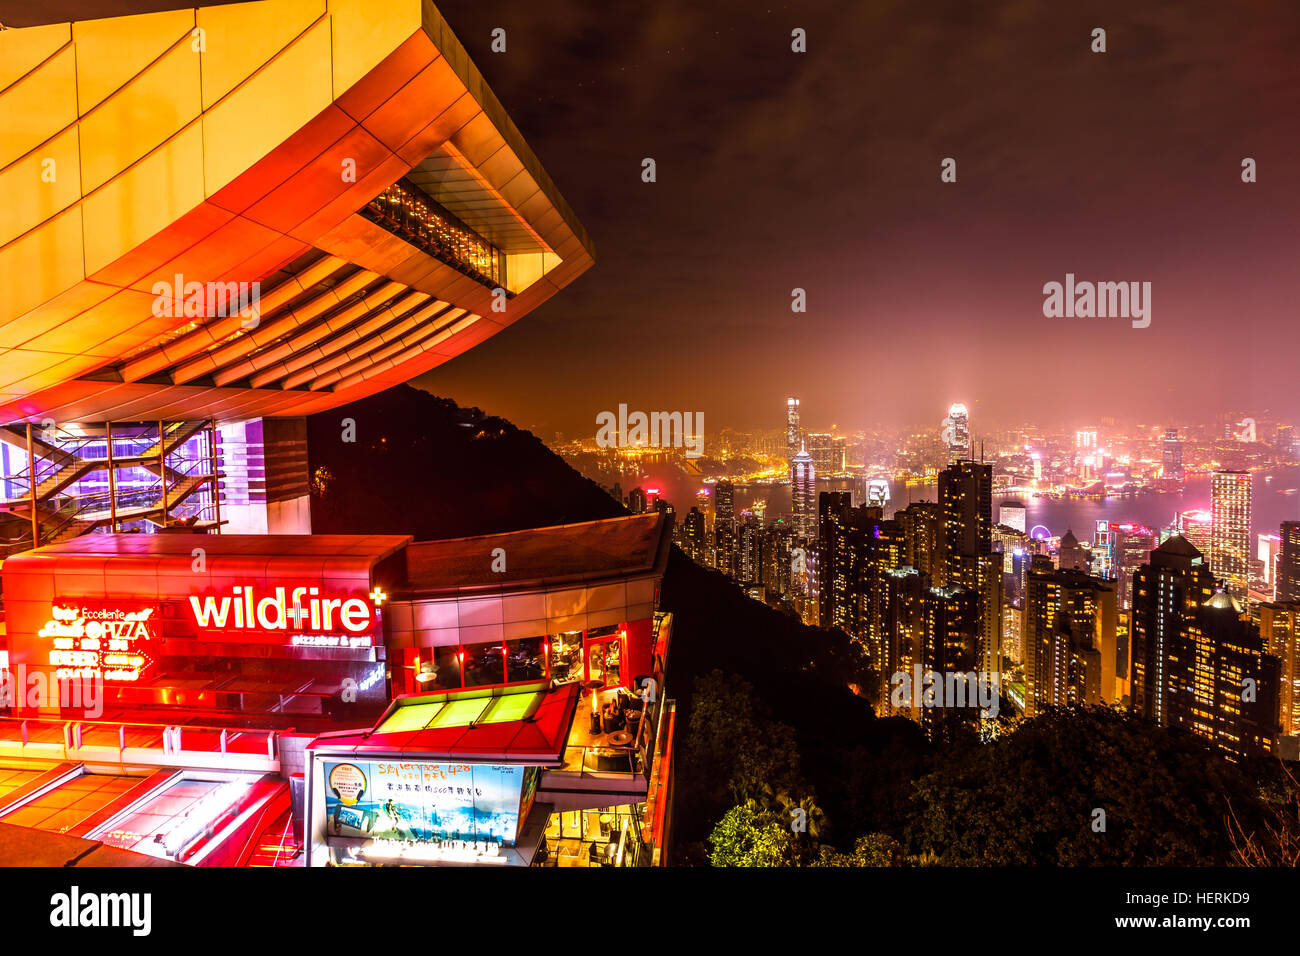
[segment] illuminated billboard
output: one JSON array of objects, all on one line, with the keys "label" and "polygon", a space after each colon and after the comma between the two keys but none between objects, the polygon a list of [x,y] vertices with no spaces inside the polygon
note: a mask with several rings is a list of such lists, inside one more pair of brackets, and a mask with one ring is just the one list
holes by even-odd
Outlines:
[{"label": "illuminated billboard", "polygon": [[393,843],[433,845],[459,841],[480,842],[501,847],[513,847],[529,805],[536,786],[537,767],[385,761],[328,761],[324,762],[327,836]]},{"label": "illuminated billboard", "polygon": [[138,604],[58,599],[50,608],[50,618],[38,632],[38,637],[49,640],[48,661],[59,678],[101,678],[106,681],[137,682],[153,662],[145,650],[149,642],[157,639],[157,608]]}]

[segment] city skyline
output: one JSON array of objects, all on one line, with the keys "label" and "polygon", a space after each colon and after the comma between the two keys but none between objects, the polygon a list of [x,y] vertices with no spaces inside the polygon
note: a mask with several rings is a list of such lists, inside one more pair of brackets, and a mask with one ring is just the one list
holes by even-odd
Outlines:
[{"label": "city skyline", "polygon": [[[1300,388],[1290,374],[1300,106],[1300,9],[1267,0],[1242,11],[1198,1],[1159,12],[1107,0],[1083,12],[1046,0],[856,5],[496,3],[420,0],[263,0],[170,8],[174,0],[56,0],[31,10],[0,1],[0,862],[44,867],[58,886],[64,866],[529,868],[768,867],[834,869],[999,867],[1001,873],[1115,869],[1125,896],[1010,876],[1011,918],[1047,918],[1037,896],[1080,901],[1070,925],[1130,925],[1134,906],[1205,928],[1251,924],[1224,902],[1276,916],[1267,898],[1241,899],[1235,875],[1193,895],[1132,892],[1130,867],[1300,867]],[[111,901],[75,886],[49,898],[53,928]],[[173,879],[156,912],[189,912]],[[916,922],[885,893],[884,925]]]}]

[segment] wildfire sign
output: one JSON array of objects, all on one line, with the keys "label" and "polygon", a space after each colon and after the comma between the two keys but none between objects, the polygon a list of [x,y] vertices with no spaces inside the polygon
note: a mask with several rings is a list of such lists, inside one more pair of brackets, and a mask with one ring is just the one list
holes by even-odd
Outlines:
[{"label": "wildfire sign", "polygon": [[157,637],[154,607],[134,608],[103,604],[92,606],[82,603],[55,603],[51,609],[51,618],[37,635],[51,640],[49,663],[56,668],[58,678],[101,678],[106,681],[135,682],[154,661],[144,652],[145,643]]}]

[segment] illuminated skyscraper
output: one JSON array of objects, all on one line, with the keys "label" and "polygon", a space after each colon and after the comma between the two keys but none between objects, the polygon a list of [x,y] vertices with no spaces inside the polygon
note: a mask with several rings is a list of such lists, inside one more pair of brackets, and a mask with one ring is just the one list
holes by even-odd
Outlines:
[{"label": "illuminated skyscraper", "polygon": [[1036,558],[1028,575],[1022,643],[1024,659],[1026,716],[1033,716],[1046,708],[1103,703],[1116,703],[1117,619],[1114,585],[1077,570],[1053,569],[1048,558]]},{"label": "illuminated skyscraper", "polygon": [[1151,554],[1150,561],[1135,571],[1130,629],[1131,669],[1131,690],[1134,710],[1163,727],[1169,725],[1168,697],[1175,686],[1172,662],[1178,653],[1179,642],[1188,636],[1196,609],[1210,600],[1214,592],[1215,580],[1201,553],[1182,535],[1174,535]]},{"label": "illuminated skyscraper", "polygon": [[821,587],[819,593],[820,605],[819,618],[825,627],[838,627],[852,635],[856,621],[854,600],[856,577],[853,552],[850,539],[853,511],[850,491],[827,491],[818,495],[818,552],[821,557],[820,566]]},{"label": "illuminated skyscraper", "polygon": [[932,581],[941,583],[944,579],[943,525],[942,511],[937,503],[924,501],[911,503],[904,509],[896,513],[895,518],[902,527],[905,546],[904,562],[927,576]]},{"label": "illuminated skyscraper", "polygon": [[991,672],[1001,672],[1002,592],[1002,556],[992,552],[992,465],[966,460],[953,462],[939,474],[938,489],[943,523],[944,585],[965,587],[979,594],[978,660],[981,668]]},{"label": "illuminated skyscraper", "polygon": [[926,605],[928,576],[911,567],[885,570],[883,579],[882,612],[884,635],[882,659],[876,669],[881,680],[879,713],[886,716],[901,715],[921,723],[921,709],[916,699],[907,698],[896,706],[891,697],[894,674],[913,675],[913,665],[921,660],[926,630]]},{"label": "illuminated skyscraper", "polygon": [[[1265,651],[1263,639],[1254,625],[1241,617],[1239,608],[1227,593],[1218,589],[1209,601],[1195,608],[1184,636],[1176,641],[1169,661],[1170,689],[1167,704],[1167,725],[1187,730],[1209,740],[1213,746],[1232,759],[1276,752],[1279,733],[1279,659]],[[1250,687],[1251,694],[1243,693],[1243,687]]]},{"label": "illuminated skyscraper", "polygon": [[1183,449],[1182,442],[1178,439],[1178,428],[1167,428],[1164,437],[1162,455],[1162,477],[1165,481],[1180,483],[1184,481]]},{"label": "illuminated skyscraper", "polygon": [[1275,596],[1275,589],[1277,585],[1277,568],[1281,542],[1281,535],[1274,533],[1260,533],[1256,539],[1256,561],[1262,565],[1262,580],[1266,593]]},{"label": "illuminated skyscraper", "polygon": [[[1285,737],[1300,738],[1300,601],[1279,601],[1261,605],[1259,609],[1260,631],[1268,653],[1278,658],[1280,662],[1279,708],[1281,732]],[[1283,754],[1291,759],[1297,759],[1293,749],[1292,754]]]},{"label": "illuminated skyscraper", "polygon": [[883,476],[868,479],[865,483],[865,503],[870,506],[880,508],[883,514],[888,514],[891,497],[890,485],[888,479]]},{"label": "illuminated skyscraper", "polygon": [[789,525],[783,521],[779,521],[765,530],[763,538],[763,581],[769,600],[778,599],[782,596],[793,596],[793,576],[791,547],[793,534]]},{"label": "illuminated skyscraper", "polygon": [[843,471],[843,445],[836,447],[835,439],[829,433],[811,433],[806,436],[806,446],[809,454],[812,458],[817,473],[825,476],[839,473]]},{"label": "illuminated skyscraper", "polygon": [[1024,502],[1016,500],[1008,500],[1001,502],[999,508],[999,523],[1023,533],[1027,533],[1027,511]]},{"label": "illuminated skyscraper", "polygon": [[762,584],[762,557],[763,527],[753,512],[746,510],[737,523],[735,567],[735,579],[745,587],[756,587]]},{"label": "illuminated skyscraper", "polygon": [[806,542],[813,542],[817,536],[816,472],[813,460],[802,444],[798,453],[790,461],[790,475],[792,490],[792,522],[795,536]]},{"label": "illuminated skyscraper", "polygon": [[1276,601],[1300,601],[1300,521],[1286,521],[1281,524],[1280,535],[1281,539],[1277,567]]},{"label": "illuminated skyscraper", "polygon": [[1212,519],[1210,561],[1211,571],[1226,582],[1226,588],[1230,596],[1239,601],[1245,601],[1249,586],[1250,539],[1252,510],[1252,479],[1247,472],[1220,471],[1213,474],[1211,485],[1211,513]]},{"label": "illuminated skyscraper", "polygon": [[1110,523],[1108,538],[1110,576],[1117,582],[1117,592],[1120,609],[1127,611],[1133,604],[1133,573],[1150,559],[1150,554],[1158,545],[1156,533],[1151,529],[1139,524],[1128,523],[1124,524]]},{"label": "illuminated skyscraper", "polygon": [[1194,509],[1179,513],[1177,523],[1177,531],[1205,556],[1210,554],[1212,542],[1212,517],[1210,512],[1203,509]]},{"label": "illuminated skyscraper", "polygon": [[705,553],[705,517],[698,507],[691,507],[683,520],[682,529],[682,548],[692,560],[698,563],[702,561]]},{"label": "illuminated skyscraper", "polygon": [[1067,529],[1061,539],[1058,551],[1058,567],[1063,570],[1075,570],[1086,571],[1088,567],[1088,553],[1071,530]]},{"label": "illuminated skyscraper", "polygon": [[949,409],[944,429],[944,439],[947,445],[949,463],[971,458],[971,448],[968,411],[964,403],[953,403]]},{"label": "illuminated skyscraper", "polygon": [[800,423],[800,400],[795,397],[788,397],[787,402],[786,425],[786,436],[787,458],[792,460],[802,445],[802,431]]},{"label": "illuminated skyscraper", "polygon": [[942,511],[945,566],[945,584],[956,584],[973,588],[977,585],[978,557],[991,553],[992,529],[991,513],[992,469],[991,465],[959,460],[940,473],[938,483],[939,503]]},{"label": "illuminated skyscraper", "polygon": [[734,573],[735,560],[734,484],[730,481],[723,479],[716,483],[714,493],[714,542],[715,568],[730,576]]}]

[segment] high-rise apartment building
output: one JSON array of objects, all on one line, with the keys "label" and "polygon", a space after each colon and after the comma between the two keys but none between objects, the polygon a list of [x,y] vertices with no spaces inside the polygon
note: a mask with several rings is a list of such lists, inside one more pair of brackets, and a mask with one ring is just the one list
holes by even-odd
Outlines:
[{"label": "high-rise apartment building", "polygon": [[1109,576],[1116,581],[1119,610],[1128,611],[1132,605],[1133,573],[1149,560],[1151,552],[1158,546],[1158,536],[1154,530],[1143,525],[1132,523],[1121,524],[1112,522],[1109,526],[1107,539]]},{"label": "high-rise apartment building", "polygon": [[1002,558],[992,552],[992,465],[966,460],[953,462],[939,474],[938,488],[943,525],[944,585],[965,587],[979,595],[978,657],[982,668],[991,672],[1001,672],[1002,592]]},{"label": "high-rise apartment building", "polygon": [[1252,511],[1252,479],[1248,472],[1218,471],[1211,476],[1211,537],[1210,566],[1215,575],[1222,579],[1230,596],[1239,601],[1245,601],[1249,589],[1250,543]]},{"label": "high-rise apartment building", "polygon": [[1078,570],[1052,568],[1049,558],[1036,557],[1028,576],[1021,646],[1024,660],[1026,716],[1033,716],[1048,707],[1118,702],[1116,685],[1117,635],[1116,595],[1112,584]]},{"label": "high-rise apartment building", "polygon": [[992,465],[968,461],[957,461],[939,473],[938,489],[943,525],[945,583],[975,588],[978,582],[978,558],[991,552],[992,534],[991,508],[992,486]]},{"label": "high-rise apartment building", "polygon": [[1276,575],[1276,601],[1300,601],[1300,521],[1283,521],[1280,530],[1280,541]]},{"label": "high-rise apartment building", "polygon": [[1275,753],[1279,734],[1279,659],[1265,651],[1264,641],[1255,625],[1241,616],[1240,609],[1227,593],[1218,589],[1210,600],[1194,609],[1184,636],[1175,642],[1169,662],[1170,690],[1167,700],[1167,725],[1190,731],[1210,741],[1213,746],[1231,759]]},{"label": "high-rise apartment building", "polygon": [[819,617],[824,627],[838,627],[851,635],[855,630],[853,609],[855,577],[854,554],[850,538],[853,512],[850,491],[827,491],[818,495],[818,530],[817,543],[820,560],[821,587],[819,593],[820,608]]},{"label": "high-rise apartment building", "polygon": [[[1265,603],[1258,608],[1260,633],[1268,653],[1279,659],[1279,714],[1280,732],[1285,737],[1300,739],[1300,600]],[[1296,759],[1293,743],[1289,759]]]},{"label": "high-rise apartment building", "polygon": [[782,520],[765,529],[763,541],[763,581],[769,601],[779,600],[783,596],[792,595],[793,591],[794,577],[791,552],[793,537],[792,529],[788,523]]},{"label": "high-rise apartment building", "polygon": [[914,502],[895,514],[895,519],[902,526],[905,545],[904,563],[927,575],[930,581],[942,584],[944,580],[943,513],[937,502]]},{"label": "high-rise apartment building", "polygon": [[734,572],[735,556],[734,483],[723,478],[716,483],[714,491],[714,554],[715,568],[730,577]]},{"label": "high-rise apartment building", "polygon": [[737,523],[735,567],[735,579],[744,587],[756,587],[762,584],[762,567],[763,526],[753,511],[745,511]]},{"label": "high-rise apartment building", "polygon": [[1215,591],[1215,580],[1201,552],[1182,536],[1176,535],[1167,539],[1133,575],[1133,600],[1130,618],[1131,690],[1133,707],[1139,713],[1163,727],[1170,725],[1168,699],[1174,684],[1171,661],[1177,653],[1178,645],[1188,634],[1196,609],[1210,600]]},{"label": "high-rise apartment building", "polygon": [[703,562],[706,551],[706,526],[705,517],[698,507],[693,506],[689,510],[682,523],[682,547],[686,554],[694,561],[698,563]]}]

